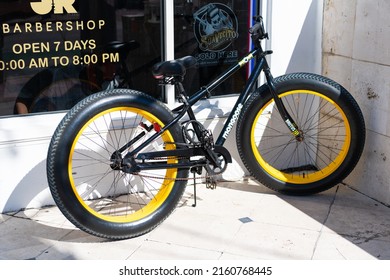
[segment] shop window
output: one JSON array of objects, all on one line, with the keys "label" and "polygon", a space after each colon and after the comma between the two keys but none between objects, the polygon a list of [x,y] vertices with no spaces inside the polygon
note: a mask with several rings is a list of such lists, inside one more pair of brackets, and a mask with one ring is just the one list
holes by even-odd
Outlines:
[{"label": "shop window", "polygon": [[[187,55],[192,55],[197,58],[199,67],[186,75],[185,84],[191,94],[202,86],[213,80],[216,76],[233,64],[248,51],[249,47],[248,27],[252,17],[252,11],[257,1],[221,0],[216,1],[192,0],[175,0],[175,57],[179,57]],[[223,95],[241,92],[243,87],[248,73],[248,69],[236,74],[213,92],[213,95]]]},{"label": "shop window", "polygon": [[[162,100],[162,89],[153,78],[151,72],[152,66],[161,60],[162,47],[161,32],[164,18],[160,14],[162,9],[160,0],[36,0],[32,1],[2,0],[0,4],[0,116],[5,116],[68,110],[83,98],[106,88],[115,75],[122,72],[121,65],[125,65],[130,86]],[[175,38],[175,57],[194,55],[199,60],[199,68],[188,72],[185,83],[190,93],[209,82],[219,73],[238,60],[248,49],[248,40],[247,31],[251,16],[253,1],[224,0],[212,1],[184,0],[174,0]],[[213,93],[217,95],[236,93],[240,91],[248,74],[244,71],[231,78]],[[135,41],[131,51],[122,53],[113,48],[113,42],[128,42]]]},{"label": "shop window", "polygon": [[[150,73],[152,65],[161,60],[160,27],[160,1],[116,0],[44,0],[29,1],[1,0],[0,8],[0,117],[14,114],[37,113],[70,109],[75,104],[83,98],[105,88],[119,70],[123,59],[130,74],[130,83],[133,88],[146,92],[156,97],[160,96],[160,89]],[[137,44],[127,57],[116,51],[112,49],[112,42],[135,40]]]}]

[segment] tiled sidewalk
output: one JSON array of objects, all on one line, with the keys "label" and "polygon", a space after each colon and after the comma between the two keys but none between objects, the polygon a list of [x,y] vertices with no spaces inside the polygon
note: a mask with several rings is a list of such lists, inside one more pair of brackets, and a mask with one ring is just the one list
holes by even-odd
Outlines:
[{"label": "tiled sidewalk", "polygon": [[254,259],[281,260],[297,259],[302,260],[318,259],[323,260],[390,259],[390,208],[383,205],[343,185],[338,186],[319,195],[303,197],[293,197],[278,194],[249,180],[241,182],[221,182],[216,190],[209,190],[200,184],[197,189],[198,205],[192,208],[192,186],[188,186],[182,203],[166,221],[151,233],[132,239],[113,242],[96,238],[74,228],[62,215],[56,207],[41,209],[32,209],[11,214],[0,214],[0,259],[15,260],[33,259],[44,260],[50,259],[59,260],[67,259],[90,260],[104,259],[117,260],[146,260],[157,259],[214,260]]}]

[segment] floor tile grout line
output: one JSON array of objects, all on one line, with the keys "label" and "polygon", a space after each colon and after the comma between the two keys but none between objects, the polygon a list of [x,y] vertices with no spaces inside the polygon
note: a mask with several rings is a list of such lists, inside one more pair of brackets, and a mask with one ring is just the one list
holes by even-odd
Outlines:
[{"label": "floor tile grout line", "polygon": [[336,199],[337,194],[339,189],[339,185],[337,185],[333,198],[330,203],[329,205],[327,214],[318,233],[318,235],[314,245],[312,255],[310,259],[313,260],[318,244],[323,232],[323,230],[325,227],[325,225],[330,215],[331,211]]},{"label": "floor tile grout line", "polygon": [[223,254],[224,252],[225,251],[219,250],[217,250],[205,248],[195,246],[191,246],[180,244],[179,243],[162,241],[151,238],[149,238],[144,241],[145,242],[149,242],[163,244],[173,246],[175,246],[187,248],[199,250],[213,252]]}]

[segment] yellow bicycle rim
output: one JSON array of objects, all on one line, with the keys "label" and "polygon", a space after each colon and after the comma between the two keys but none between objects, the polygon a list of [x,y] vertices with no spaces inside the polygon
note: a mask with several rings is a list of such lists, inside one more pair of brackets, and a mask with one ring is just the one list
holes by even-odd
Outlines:
[{"label": "yellow bicycle rim", "polygon": [[[80,204],[91,214],[96,217],[109,222],[122,223],[127,223],[136,221],[144,218],[156,211],[164,202],[168,197],[171,192],[175,182],[173,178],[177,178],[177,169],[166,169],[164,181],[161,183],[161,187],[157,194],[149,202],[149,203],[140,209],[134,212],[115,216],[103,214],[100,213],[88,205],[79,194],[72,173],[72,160],[76,145],[80,137],[89,125],[101,116],[112,112],[121,111],[127,111],[133,113],[139,113],[151,123],[156,123],[161,127],[165,126],[158,118],[146,111],[137,108],[121,107],[117,107],[102,112],[96,115],[87,122],[77,134],[72,145],[68,161],[68,174],[73,192],[76,196]],[[174,139],[168,129],[162,136],[163,141],[173,143]],[[175,144],[166,145],[166,149],[175,149]],[[176,159],[170,159],[168,163],[175,163]]]},{"label": "yellow bicycle rim", "polygon": [[349,150],[351,141],[351,132],[350,125],[346,116],[342,109],[332,100],[316,91],[300,90],[286,92],[279,96],[282,97],[299,93],[315,95],[327,101],[335,107],[339,113],[343,121],[345,128],[345,136],[343,145],[338,155],[326,166],[320,170],[307,174],[304,176],[299,176],[281,171],[267,162],[260,153],[255,142],[255,135],[256,125],[264,111],[273,102],[273,98],[259,111],[254,120],[251,130],[251,149],[257,161],[260,165],[269,175],[278,180],[289,183],[296,184],[307,184],[319,181],[325,178],[337,170],[345,159]]}]

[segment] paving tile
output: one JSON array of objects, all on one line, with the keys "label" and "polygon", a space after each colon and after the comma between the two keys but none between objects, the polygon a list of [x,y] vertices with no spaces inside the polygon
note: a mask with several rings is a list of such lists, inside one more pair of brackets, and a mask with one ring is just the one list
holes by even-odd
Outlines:
[{"label": "paving tile", "polygon": [[178,245],[170,243],[165,243],[153,241],[148,241],[143,243],[141,247],[136,250],[128,259],[135,260],[153,260],[157,258],[160,260],[218,260],[222,254],[222,252],[204,249],[194,248],[194,247]]},{"label": "paving tile", "polygon": [[12,218],[3,223],[0,224],[0,259],[14,259],[18,260],[27,259],[33,259],[47,249],[47,245],[40,240],[43,238],[48,238],[52,240],[60,240],[66,233],[66,229],[49,227],[41,225],[34,221],[28,219],[16,218]]},{"label": "paving tile", "polygon": [[379,242],[375,241],[365,244],[362,246],[356,246],[351,238],[339,235],[335,233],[329,232],[322,233],[315,250],[313,257],[313,259],[322,260],[373,260],[381,257],[385,259],[389,259],[390,257],[389,244],[384,244],[384,242]]},{"label": "paving tile", "polygon": [[249,180],[244,182],[221,182],[216,190],[209,190],[200,184],[197,191],[198,205],[192,208],[193,192],[191,185],[187,188],[177,209],[161,225],[151,232],[137,238],[112,242],[92,236],[77,229],[69,223],[56,207],[28,210],[0,216],[0,259],[7,260],[35,259],[40,260],[54,259],[63,260],[138,260],[155,259],[226,260],[277,259],[281,260],[302,259],[346,259],[351,260],[390,259],[390,208],[383,205],[343,185],[338,186],[318,195],[306,197],[295,197],[280,195]]},{"label": "paving tile", "polygon": [[150,233],[150,240],[153,241],[191,247],[208,250],[221,251],[227,246],[236,232],[240,229],[241,223],[237,219],[231,218],[222,218],[212,213],[208,214],[197,212],[197,208],[192,209],[184,208],[176,210],[163,224]]},{"label": "paving tile", "polygon": [[25,218],[30,219],[38,223],[43,225],[61,228],[66,229],[75,229],[76,227],[67,220],[60,211],[57,207],[46,207],[41,209],[30,209],[18,212],[15,217]]},{"label": "paving tile", "polygon": [[383,211],[388,213],[390,212],[390,208],[385,206],[361,193],[358,192],[346,186],[339,188],[336,199],[335,198],[334,205],[337,206],[342,206],[352,208],[359,208],[368,210],[367,212],[373,211],[374,212],[379,211]]},{"label": "paving tile", "polygon": [[266,194],[260,193],[248,192],[229,188],[217,187],[216,190],[199,189],[197,192],[197,203],[196,212],[200,214],[212,215],[223,218],[236,220],[243,217],[252,215],[251,213],[258,211],[260,203],[264,198]]},{"label": "paving tile", "polygon": [[7,214],[0,214],[0,224],[6,221],[11,218],[11,216]]},{"label": "paving tile", "polygon": [[327,199],[319,199],[314,197],[311,199],[302,197],[300,203],[295,202],[297,198],[286,197],[286,196],[269,195],[262,200],[261,205],[258,205],[258,209],[252,213],[251,217],[257,222],[294,228],[318,231],[320,230],[328,212],[329,203],[326,203]]},{"label": "paving tile", "polygon": [[31,245],[31,244],[23,248],[18,248],[10,250],[6,250],[6,251],[1,250],[0,255],[0,260],[36,260],[39,255],[44,254],[47,250],[48,249],[46,245],[39,242],[38,241],[36,245]]},{"label": "paving tile", "polygon": [[76,229],[76,227],[64,216],[63,215],[57,207],[49,207],[51,208],[46,208],[42,209],[35,215],[33,219],[42,224],[46,225],[57,226],[66,229]]},{"label": "paving tile", "polygon": [[77,239],[77,241],[62,240],[60,241],[51,242],[50,247],[45,254],[41,254],[38,259],[54,259],[91,260],[124,260],[129,258],[140,246],[144,240],[143,238],[139,238],[112,242],[104,241],[99,241],[95,238],[88,240],[88,237],[83,239]]},{"label": "paving tile", "polygon": [[17,212],[12,216],[17,217],[24,218],[33,219],[35,215],[37,215],[38,212],[42,211],[42,209],[38,209],[32,208],[34,209],[30,209],[22,210]]},{"label": "paving tile", "polygon": [[254,222],[243,225],[231,241],[224,251],[225,257],[232,256],[239,256],[243,258],[252,259],[308,259],[312,258],[313,249],[315,245],[316,239],[319,233],[314,231],[300,229],[277,225],[267,224]]},{"label": "paving tile", "polygon": [[259,183],[255,180],[250,177],[245,177],[244,179],[234,182],[228,181],[224,181],[218,182],[218,187],[224,188],[228,188],[242,191],[247,192],[263,194],[275,194],[275,191],[272,190]]},{"label": "paving tile", "polygon": [[239,188],[240,192],[231,196],[233,201],[240,201],[243,206],[250,215],[251,218],[259,222],[281,225],[313,230],[319,230],[326,218],[329,210],[330,205],[335,196],[336,188],[333,188],[325,192],[319,194],[308,196],[293,196],[283,195],[268,189],[260,185],[253,181],[247,183],[243,182],[236,184]]},{"label": "paving tile", "polygon": [[390,209],[375,201],[367,198],[367,197],[348,188],[342,188],[337,196],[325,225],[328,230],[335,232],[344,236],[350,236],[355,244],[372,240],[377,240],[390,242]]},{"label": "paving tile", "polygon": [[253,256],[249,257],[246,255],[233,254],[229,252],[223,252],[219,260],[223,261],[232,260],[245,260],[252,259],[250,260],[256,259]]}]

